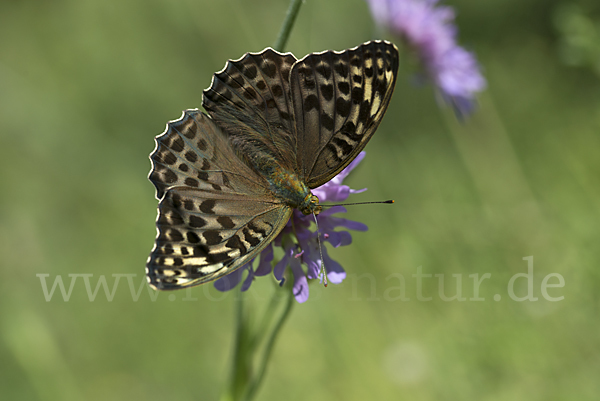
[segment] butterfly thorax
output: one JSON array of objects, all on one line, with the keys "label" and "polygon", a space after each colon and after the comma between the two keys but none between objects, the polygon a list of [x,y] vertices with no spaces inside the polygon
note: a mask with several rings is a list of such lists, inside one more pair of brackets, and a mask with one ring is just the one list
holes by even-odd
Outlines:
[{"label": "butterfly thorax", "polygon": [[275,196],[281,199],[290,206],[299,209],[304,215],[313,214],[318,215],[322,210],[317,196],[313,195],[307,185],[298,177],[296,173],[289,171],[270,158],[266,158],[259,161],[254,160],[254,167],[262,173],[266,178],[270,185],[270,189]]}]

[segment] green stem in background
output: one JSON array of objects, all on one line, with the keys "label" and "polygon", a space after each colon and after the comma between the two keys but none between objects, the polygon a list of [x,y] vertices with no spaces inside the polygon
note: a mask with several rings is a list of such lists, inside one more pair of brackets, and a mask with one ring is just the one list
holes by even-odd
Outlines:
[{"label": "green stem in background", "polygon": [[276,51],[283,52],[290,34],[303,1],[304,0],[291,0],[285,19],[283,23],[276,41],[273,47]]}]

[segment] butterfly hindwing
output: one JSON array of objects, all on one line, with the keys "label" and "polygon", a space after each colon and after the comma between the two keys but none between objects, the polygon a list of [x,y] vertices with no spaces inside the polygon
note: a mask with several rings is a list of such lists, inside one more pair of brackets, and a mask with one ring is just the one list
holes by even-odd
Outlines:
[{"label": "butterfly hindwing", "polygon": [[223,70],[214,75],[211,85],[203,94],[203,106],[219,127],[221,127],[242,156],[258,152],[268,153],[282,165],[290,170],[295,167],[296,155],[293,114],[289,85],[289,75],[296,58],[290,53],[282,54],[268,48],[259,53],[248,53],[238,60],[227,62]]},{"label": "butterfly hindwing", "polygon": [[214,280],[235,270],[248,262],[271,242],[286,224],[291,214],[291,209],[285,205],[268,200],[224,192],[182,187],[175,187],[168,191],[159,204],[159,213],[156,225],[158,233],[154,247],[147,264],[147,273],[150,283],[154,288],[166,290],[191,286]]},{"label": "butterfly hindwing", "polygon": [[382,118],[390,101],[396,80],[398,65],[398,50],[392,43],[385,41],[373,41],[341,52],[329,51],[311,54],[300,60],[293,66],[290,79],[296,124],[297,162],[299,170],[310,188],[315,188],[329,181],[353,160],[364,147],[374,133]]}]

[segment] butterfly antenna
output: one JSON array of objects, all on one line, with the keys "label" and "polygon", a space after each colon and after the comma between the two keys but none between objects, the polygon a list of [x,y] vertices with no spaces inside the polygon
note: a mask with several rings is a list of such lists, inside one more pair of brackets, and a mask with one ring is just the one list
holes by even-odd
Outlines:
[{"label": "butterfly antenna", "polygon": [[313,215],[317,230],[317,239],[318,245],[321,261],[321,272],[320,272],[323,278],[323,282],[325,287],[328,285],[326,272],[325,268],[325,264],[322,251],[322,246],[320,238],[320,232],[317,219],[316,214],[313,213]]},{"label": "butterfly antenna", "polygon": [[326,204],[320,205],[323,207],[344,206],[353,205],[374,204],[392,204],[396,202],[393,200],[387,200],[385,201],[376,201],[362,202],[348,203],[330,204]]}]

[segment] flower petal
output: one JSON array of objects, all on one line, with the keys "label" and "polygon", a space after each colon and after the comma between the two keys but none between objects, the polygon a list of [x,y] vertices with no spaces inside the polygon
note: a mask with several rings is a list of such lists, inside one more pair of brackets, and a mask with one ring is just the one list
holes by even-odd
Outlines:
[{"label": "flower petal", "polygon": [[360,164],[365,157],[366,155],[366,151],[361,151],[352,162],[347,165],[334,179],[339,180],[340,183],[352,170]]},{"label": "flower petal", "polygon": [[438,5],[438,0],[367,0],[374,18],[380,24],[386,26],[403,36],[406,40],[417,52],[429,77],[435,84],[441,93],[444,100],[452,104],[458,116],[462,117],[472,111],[476,93],[481,91],[485,88],[486,84],[474,55],[457,44],[457,28],[454,22],[456,16],[452,7]]},{"label": "flower petal", "polygon": [[333,184],[329,185],[331,181],[318,188],[312,190],[312,193],[318,197],[321,202],[338,202],[346,200],[351,192],[350,188],[348,186],[344,185]]},{"label": "flower petal", "polygon": [[251,266],[246,270],[248,270],[248,274],[246,278],[243,282],[241,287],[241,291],[244,292],[248,290],[253,281],[254,277],[254,272]]},{"label": "flower petal", "polygon": [[274,258],[273,249],[273,245],[271,242],[261,253],[259,265],[254,273],[255,276],[263,276],[271,273],[272,269],[271,263]]},{"label": "flower petal", "polygon": [[368,227],[366,224],[343,218],[331,217],[329,220],[333,227],[344,227],[352,230],[359,231],[368,231]]},{"label": "flower petal", "polygon": [[234,288],[238,285],[241,280],[244,271],[247,270],[250,264],[246,264],[240,268],[222,277],[214,282],[214,287],[218,290],[223,292],[228,291]]},{"label": "flower petal", "polygon": [[341,283],[346,277],[346,273],[342,266],[337,262],[329,257],[328,253],[324,247],[323,252],[323,257],[325,260],[325,268],[327,272],[327,276],[328,280],[332,283],[337,284]]},{"label": "flower petal", "polygon": [[300,263],[294,263],[290,263],[290,264],[294,277],[293,293],[297,302],[302,303],[308,299],[309,295],[309,291],[308,282],[303,270],[302,269]]},{"label": "flower petal", "polygon": [[318,219],[321,220],[330,216],[337,213],[346,213],[347,211],[346,207],[340,206],[333,206],[323,211],[318,215]]},{"label": "flower petal", "polygon": [[317,278],[319,273],[320,267],[320,255],[317,244],[316,237],[312,236],[309,238],[299,239],[299,243],[303,251],[302,262],[307,265],[307,276],[312,279]]},{"label": "flower petal", "polygon": [[328,233],[329,237],[325,240],[328,242],[335,248],[342,246],[346,246],[352,244],[352,237],[350,233],[346,231],[340,231],[338,232],[334,231]]},{"label": "flower petal", "polygon": [[273,273],[275,277],[279,282],[283,279],[284,273],[289,261],[288,257],[284,256],[275,266],[273,269]]}]

